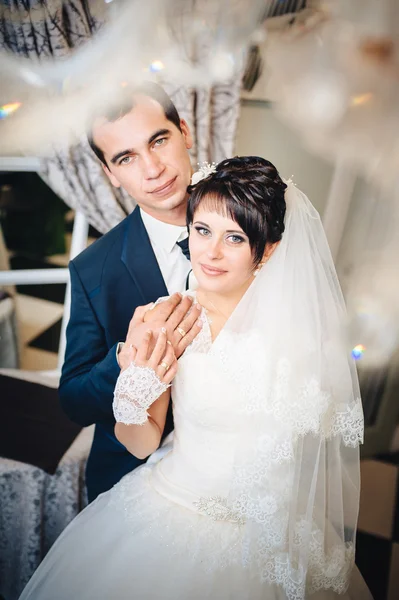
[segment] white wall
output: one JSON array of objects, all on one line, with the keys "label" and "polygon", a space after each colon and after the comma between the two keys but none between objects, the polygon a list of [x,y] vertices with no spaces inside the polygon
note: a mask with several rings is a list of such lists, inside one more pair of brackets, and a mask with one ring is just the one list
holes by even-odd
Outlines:
[{"label": "white wall", "polygon": [[333,169],[333,165],[314,155],[304,148],[297,133],[280,121],[267,102],[243,100],[237,134],[236,151],[237,155],[259,155],[271,161],[276,167],[284,178],[290,178],[293,174],[295,183],[307,194],[314,205],[322,216],[329,191]]}]

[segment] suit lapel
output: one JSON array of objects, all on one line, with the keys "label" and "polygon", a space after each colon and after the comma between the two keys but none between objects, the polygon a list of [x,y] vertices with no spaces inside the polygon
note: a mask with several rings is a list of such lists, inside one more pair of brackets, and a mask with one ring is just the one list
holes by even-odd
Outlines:
[{"label": "suit lapel", "polygon": [[121,258],[129,272],[142,296],[144,304],[154,301],[160,297],[169,295],[146,230],[141,217],[139,207],[136,208],[127,220],[127,225],[125,233]]}]

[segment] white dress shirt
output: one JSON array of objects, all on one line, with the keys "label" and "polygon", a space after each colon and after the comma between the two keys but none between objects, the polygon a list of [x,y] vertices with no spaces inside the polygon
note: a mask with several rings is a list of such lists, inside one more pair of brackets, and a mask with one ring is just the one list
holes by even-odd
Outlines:
[{"label": "white dress shirt", "polygon": [[186,282],[188,274],[191,269],[191,264],[184,255],[177,243],[188,237],[186,226],[178,226],[165,223],[156,219],[140,209],[141,216],[146,229],[166,286],[170,295],[176,292],[184,292],[186,288]]}]

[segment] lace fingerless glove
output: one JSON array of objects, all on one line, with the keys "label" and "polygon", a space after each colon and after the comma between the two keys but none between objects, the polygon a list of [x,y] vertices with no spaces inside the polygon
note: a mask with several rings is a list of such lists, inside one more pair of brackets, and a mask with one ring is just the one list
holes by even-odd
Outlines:
[{"label": "lace fingerless glove", "polygon": [[113,410],[114,416],[116,421],[127,425],[143,425],[148,419],[148,409],[170,386],[162,382],[152,368],[146,367],[141,367],[132,362],[127,369],[120,373],[114,391]]}]

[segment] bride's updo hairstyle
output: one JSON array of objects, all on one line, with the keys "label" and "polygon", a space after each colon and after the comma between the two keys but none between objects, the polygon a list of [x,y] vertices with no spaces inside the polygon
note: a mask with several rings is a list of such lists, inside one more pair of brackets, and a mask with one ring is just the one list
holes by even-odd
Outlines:
[{"label": "bride's updo hairstyle", "polygon": [[281,179],[277,170],[272,163],[262,158],[254,156],[228,158],[217,165],[216,172],[203,179],[196,184],[188,187],[189,198],[187,213],[187,223],[189,227],[193,222],[195,213],[203,202],[211,210],[230,217],[238,224],[248,237],[254,260],[255,265],[259,264],[263,257],[266,247],[281,240],[284,229],[284,221],[286,206],[284,195],[287,186]]}]

